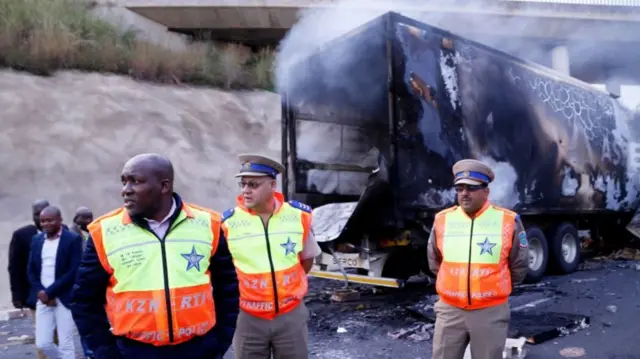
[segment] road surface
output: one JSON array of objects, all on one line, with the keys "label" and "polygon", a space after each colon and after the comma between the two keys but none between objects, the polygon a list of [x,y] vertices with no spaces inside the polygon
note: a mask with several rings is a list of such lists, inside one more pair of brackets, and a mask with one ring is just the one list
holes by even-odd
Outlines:
[{"label": "road surface", "polygon": [[[540,344],[526,346],[528,359],[548,359],[565,358],[566,348],[574,352],[584,350],[583,358],[614,359],[640,358],[640,326],[635,323],[640,314],[640,263],[627,261],[586,262],[581,271],[567,276],[547,277],[538,285],[519,287],[510,300],[512,311],[540,314],[541,322],[549,312],[581,314],[590,317],[590,326],[563,337],[559,337]],[[428,306],[434,300],[433,289],[423,284],[415,284],[401,291],[391,290],[373,292],[369,289],[363,289],[361,301],[346,303],[333,303],[329,301],[332,288],[339,287],[341,283],[311,278],[311,287],[307,302],[312,316],[309,324],[310,332],[310,358],[327,359],[391,358],[398,359],[431,358],[430,326],[424,318],[408,315],[407,306]],[[0,354],[2,358],[35,358],[33,345],[8,342],[8,338],[33,333],[33,328],[28,318],[0,322]],[[393,339],[388,333],[418,326],[422,328],[413,338]],[[231,350],[224,358],[234,358]]]}]

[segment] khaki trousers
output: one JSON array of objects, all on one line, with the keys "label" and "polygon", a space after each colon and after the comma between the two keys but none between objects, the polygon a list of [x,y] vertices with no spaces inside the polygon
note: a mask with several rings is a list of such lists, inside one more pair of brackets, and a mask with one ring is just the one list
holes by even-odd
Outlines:
[{"label": "khaki trousers", "polygon": [[251,315],[241,310],[238,317],[236,329],[233,341],[233,346],[236,359],[269,359],[272,354],[274,359],[308,359],[308,328],[309,312],[303,301],[291,312],[281,315],[272,320],[266,320]]},{"label": "khaki trousers", "polygon": [[[40,359],[48,359],[46,355],[39,349],[36,346],[37,358]],[[30,313],[35,327],[36,319],[36,311],[30,308]],[[57,334],[57,330],[54,330],[54,332],[53,341],[55,345],[59,345],[58,337]],[[51,359],[53,358],[48,358]]]},{"label": "khaki trousers", "polygon": [[475,310],[463,310],[449,305],[439,300],[434,306],[436,317],[433,345],[433,359],[463,359],[466,347],[470,343],[471,354],[473,359],[501,359],[506,340],[510,315],[510,310],[508,302],[497,306]]}]

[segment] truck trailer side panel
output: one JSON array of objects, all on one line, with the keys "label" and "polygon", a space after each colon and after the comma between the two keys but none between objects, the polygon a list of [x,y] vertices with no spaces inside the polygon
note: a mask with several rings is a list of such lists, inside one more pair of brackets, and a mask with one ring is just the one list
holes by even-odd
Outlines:
[{"label": "truck trailer side panel", "polygon": [[458,159],[475,158],[486,162],[496,171],[496,180],[491,186],[491,198],[493,202],[521,213],[569,213],[601,211],[634,211],[638,203],[637,173],[628,171],[628,164],[637,146],[631,134],[630,122],[632,113],[624,108],[611,96],[573,78],[562,77],[551,70],[519,60],[498,51],[452,35],[441,30],[398,17],[393,27],[397,41],[395,79],[399,107],[396,120],[398,124],[398,197],[401,206],[415,206],[437,209],[454,204],[450,168]]}]

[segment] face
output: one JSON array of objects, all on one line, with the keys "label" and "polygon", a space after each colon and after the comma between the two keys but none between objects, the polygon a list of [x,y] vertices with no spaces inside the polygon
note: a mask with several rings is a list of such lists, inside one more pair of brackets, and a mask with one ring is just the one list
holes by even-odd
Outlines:
[{"label": "face", "polygon": [[32,217],[33,221],[37,228],[42,229],[41,227],[40,220],[40,215],[41,211],[48,205],[43,204],[41,205],[37,205],[32,207]]},{"label": "face", "polygon": [[124,167],[121,176],[121,180],[122,186],[121,195],[124,201],[124,206],[131,216],[143,216],[147,217],[155,213],[160,205],[160,197],[166,194],[170,189],[170,184],[168,179],[162,180],[153,172],[149,166],[144,163],[129,161]]},{"label": "face", "polygon": [[248,208],[254,208],[262,206],[268,203],[273,196],[276,185],[276,180],[268,176],[256,177],[248,177],[242,177],[238,184],[241,190],[241,194],[244,200],[245,206]]},{"label": "face", "polygon": [[75,221],[76,224],[81,228],[86,231],[87,230],[87,226],[93,221],[93,217],[92,213],[80,213],[76,216]]},{"label": "face", "polygon": [[457,193],[458,202],[465,212],[469,213],[473,213],[479,211],[485,203],[488,198],[489,190],[488,186],[483,185],[479,185],[459,184],[454,186]]},{"label": "face", "polygon": [[40,215],[40,223],[42,227],[43,232],[49,235],[54,235],[60,230],[61,226],[62,220],[61,216],[44,211]]}]

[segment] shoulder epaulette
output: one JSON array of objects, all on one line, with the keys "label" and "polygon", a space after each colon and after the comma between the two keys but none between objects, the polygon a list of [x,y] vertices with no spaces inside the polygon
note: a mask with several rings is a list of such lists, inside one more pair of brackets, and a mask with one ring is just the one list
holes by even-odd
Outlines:
[{"label": "shoulder epaulette", "polygon": [[309,205],[299,202],[300,201],[290,200],[292,201],[288,201],[288,204],[295,208],[296,208],[305,212],[312,213],[312,209]]},{"label": "shoulder epaulette", "polygon": [[229,209],[223,212],[222,218],[222,222],[226,221],[228,218],[232,217],[235,211],[234,207]]}]

